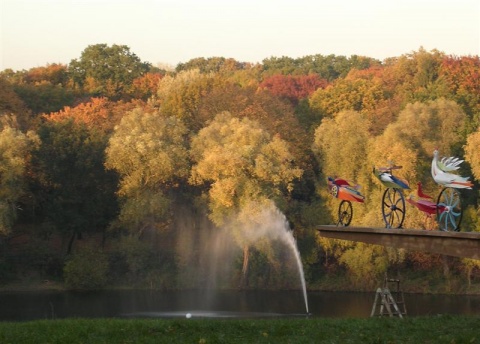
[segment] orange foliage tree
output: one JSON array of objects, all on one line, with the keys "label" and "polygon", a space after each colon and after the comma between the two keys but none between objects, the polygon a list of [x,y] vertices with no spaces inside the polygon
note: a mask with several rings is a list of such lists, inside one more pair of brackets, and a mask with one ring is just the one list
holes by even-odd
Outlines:
[{"label": "orange foliage tree", "polygon": [[[467,115],[471,117],[480,116],[480,56],[466,56],[460,57],[450,56],[443,59],[439,72],[441,77],[445,80],[451,93],[453,93],[456,101],[462,106]],[[475,130],[480,121],[477,118],[471,129]]]},{"label": "orange foliage tree", "polygon": [[123,115],[127,112],[137,107],[146,107],[148,106],[141,101],[137,100],[130,102],[113,102],[104,97],[100,98],[93,98],[88,102],[82,103],[74,107],[66,107],[62,110],[58,112],[54,112],[44,116],[48,121],[57,122],[61,122],[66,119],[72,119],[77,124],[82,123],[90,127],[98,128],[108,132],[112,131],[115,125],[118,124]]},{"label": "orange foliage tree", "polygon": [[67,66],[62,64],[47,64],[47,66],[44,66],[32,68],[26,72],[26,74],[24,78],[25,82],[36,84],[34,83],[48,82],[54,85],[60,84],[66,86],[69,79],[67,71]]}]

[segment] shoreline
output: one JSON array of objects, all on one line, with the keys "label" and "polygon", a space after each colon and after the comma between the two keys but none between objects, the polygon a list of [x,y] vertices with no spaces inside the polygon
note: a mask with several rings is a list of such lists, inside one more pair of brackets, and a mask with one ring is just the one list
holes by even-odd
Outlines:
[{"label": "shoreline", "polygon": [[[9,283],[4,285],[0,285],[0,293],[19,292],[38,292],[42,291],[69,292],[98,292],[119,291],[123,290],[127,291],[140,290],[147,290],[168,292],[175,291],[202,290],[205,288],[194,288],[160,289],[144,288],[136,286],[121,286],[107,287],[99,289],[84,290],[78,289],[69,289],[65,287],[63,283],[49,280],[45,280],[40,282],[26,284],[21,282],[13,283]],[[403,294],[420,295],[446,295],[471,296],[480,295],[480,292],[476,291],[464,292],[439,292],[431,291],[427,292],[403,290]],[[370,290],[349,289],[343,288],[336,289],[328,288],[307,288],[307,293],[323,292],[354,293],[375,293],[377,288]],[[274,291],[283,291],[294,290],[292,289],[256,289],[252,288],[240,289],[231,289],[226,288],[222,289],[217,289],[217,291],[252,291],[259,290],[276,292]]]}]

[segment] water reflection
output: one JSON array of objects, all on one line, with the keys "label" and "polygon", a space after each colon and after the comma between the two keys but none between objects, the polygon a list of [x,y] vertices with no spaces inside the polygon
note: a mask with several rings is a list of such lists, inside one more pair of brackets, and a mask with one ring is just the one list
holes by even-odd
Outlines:
[{"label": "water reflection", "polygon": [[[113,317],[184,317],[188,312],[194,317],[215,317],[219,318],[234,317],[293,317],[306,316],[303,295],[300,291],[275,292],[271,291],[185,291],[173,292],[143,291],[109,291],[82,293],[76,292],[0,292],[0,321],[23,321],[28,320],[81,317],[90,318]],[[310,311],[313,317],[365,318],[370,316],[376,293],[324,292],[310,292],[308,295]],[[480,295],[433,295],[405,294],[405,302],[409,316],[449,314],[480,315]]]}]

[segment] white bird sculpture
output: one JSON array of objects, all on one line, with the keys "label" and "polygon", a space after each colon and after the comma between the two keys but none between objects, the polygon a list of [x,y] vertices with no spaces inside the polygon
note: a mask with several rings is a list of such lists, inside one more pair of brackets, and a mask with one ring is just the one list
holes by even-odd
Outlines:
[{"label": "white bird sculpture", "polygon": [[473,185],[469,178],[470,177],[463,177],[449,172],[458,170],[460,164],[464,161],[453,157],[439,159],[439,153],[437,149],[435,149],[433,154],[433,158],[432,162],[431,169],[432,176],[436,183],[446,187],[471,189]]},{"label": "white bird sculpture", "polygon": [[464,160],[460,160],[460,159],[455,157],[451,157],[447,158],[448,157],[444,157],[440,160],[442,161],[437,161],[437,165],[442,171],[447,172],[451,171],[458,170],[460,165]]}]

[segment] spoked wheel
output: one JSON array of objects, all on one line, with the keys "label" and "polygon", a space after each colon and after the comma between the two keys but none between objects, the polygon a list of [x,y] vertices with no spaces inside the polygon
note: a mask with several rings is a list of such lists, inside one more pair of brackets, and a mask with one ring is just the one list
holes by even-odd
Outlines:
[{"label": "spoked wheel", "polygon": [[387,188],[383,194],[382,203],[382,213],[385,224],[387,228],[401,228],[405,217],[405,202],[403,194],[400,190],[393,188]]},{"label": "spoked wheel", "polygon": [[339,189],[337,185],[333,185],[330,191],[331,195],[335,198],[338,198],[338,195]]},{"label": "spoked wheel", "polygon": [[353,208],[351,202],[346,200],[342,200],[339,206],[338,215],[339,220],[339,224],[343,225],[344,226],[348,226],[351,222],[353,215]]},{"label": "spoked wheel", "polygon": [[436,212],[438,225],[440,230],[447,231],[460,231],[460,223],[462,218],[461,197],[460,193],[457,189],[451,188],[444,188],[439,195],[437,201],[437,205]]}]

